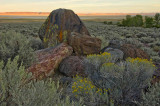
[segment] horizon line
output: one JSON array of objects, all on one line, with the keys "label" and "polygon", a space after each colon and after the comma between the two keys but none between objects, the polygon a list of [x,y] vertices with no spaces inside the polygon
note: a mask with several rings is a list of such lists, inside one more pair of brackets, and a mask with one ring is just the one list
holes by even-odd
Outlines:
[{"label": "horizon line", "polygon": [[[138,14],[143,15],[153,15],[157,13],[160,13],[160,12],[146,12],[132,13],[121,13],[123,12],[117,13],[100,13],[94,12],[96,13],[74,13],[77,14],[79,16],[103,16],[107,15],[105,16],[110,15],[134,15]],[[6,16],[4,15],[15,16],[13,15],[20,16],[47,16],[52,12],[29,12],[25,11],[27,12],[0,12],[0,16]]]}]

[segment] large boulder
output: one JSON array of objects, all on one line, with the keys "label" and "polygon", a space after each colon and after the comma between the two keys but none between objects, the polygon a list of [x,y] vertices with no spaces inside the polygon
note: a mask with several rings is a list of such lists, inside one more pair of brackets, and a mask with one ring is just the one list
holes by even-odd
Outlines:
[{"label": "large boulder", "polygon": [[52,43],[61,42],[62,42],[68,38],[69,35],[70,37],[71,32],[76,32],[81,34],[85,34],[89,36],[90,36],[90,35],[87,29],[83,23],[80,19],[77,14],[75,14],[72,10],[64,9],[59,9],[52,11],[44,23],[39,30],[39,36],[42,41],[43,41],[45,47],[47,45],[48,41],[48,40],[52,40]]},{"label": "large boulder", "polygon": [[75,32],[72,32],[70,37],[69,38],[69,42],[68,42],[70,46],[72,46],[73,49],[77,56],[78,55],[82,55],[95,54],[99,53],[101,48],[101,40],[98,38],[92,37],[87,35],[83,35]]},{"label": "large boulder", "polygon": [[71,48],[68,44],[64,43],[62,43],[58,45],[57,46],[45,49],[40,50],[36,52],[38,62],[34,64],[30,67],[28,69],[29,72],[33,72],[32,73],[34,77],[34,78],[38,79],[42,79],[53,75],[58,68],[59,65],[63,59],[71,55],[73,51],[72,46]]},{"label": "large boulder", "polygon": [[138,48],[131,44],[123,44],[125,45],[121,46],[121,50],[123,51],[124,55],[124,59],[128,58],[129,57],[133,58],[140,57],[138,58],[148,59],[149,61],[150,58],[148,54],[144,51],[139,48]]},{"label": "large boulder", "polygon": [[74,56],[70,56],[66,58],[61,62],[61,63],[59,67],[59,71],[65,75],[69,77],[73,77],[76,76],[76,75],[85,77],[86,76],[84,70],[83,58],[82,57]]}]

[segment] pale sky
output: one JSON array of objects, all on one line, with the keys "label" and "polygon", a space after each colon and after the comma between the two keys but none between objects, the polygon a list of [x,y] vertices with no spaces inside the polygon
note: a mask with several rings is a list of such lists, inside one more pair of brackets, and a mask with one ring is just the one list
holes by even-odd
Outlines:
[{"label": "pale sky", "polygon": [[136,13],[160,12],[160,0],[0,0],[0,12],[50,12],[55,9],[62,8],[64,8],[71,9],[77,13]]}]

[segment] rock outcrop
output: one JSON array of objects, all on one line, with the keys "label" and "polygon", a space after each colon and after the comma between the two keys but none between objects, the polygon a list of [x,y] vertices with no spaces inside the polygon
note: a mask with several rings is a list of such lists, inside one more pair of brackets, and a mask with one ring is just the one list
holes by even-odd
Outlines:
[{"label": "rock outcrop", "polygon": [[69,77],[75,77],[76,75],[85,77],[86,76],[84,71],[84,67],[83,58],[82,57],[74,56],[70,56],[68,57],[62,61],[59,67],[59,71]]},{"label": "rock outcrop", "polygon": [[53,11],[52,11],[45,22],[44,23],[41,27],[39,31],[39,36],[40,38],[43,42],[46,47],[47,47],[48,40],[51,40],[51,38],[53,42],[52,43],[60,42],[60,43],[67,39],[68,37],[69,35],[70,37],[71,32],[76,32],[82,34],[84,34],[90,36],[90,35],[87,29],[83,23],[78,16],[78,15],[75,14],[72,10],[64,9],[58,9]]},{"label": "rock outcrop", "polygon": [[150,58],[148,54],[144,51],[140,49],[135,47],[134,45],[130,44],[124,44],[123,47],[122,45],[120,49],[123,51],[124,55],[124,59],[128,58],[129,57],[133,58],[140,57],[138,58],[148,59],[149,61]]},{"label": "rock outcrop", "polygon": [[70,46],[72,46],[73,49],[76,55],[82,55],[95,54],[99,53],[101,48],[101,40],[99,38],[95,38],[90,36],[84,35],[77,33],[73,32],[70,37],[69,40],[69,42],[68,42]]},{"label": "rock outcrop", "polygon": [[49,48],[40,50],[36,52],[38,62],[34,64],[30,67],[28,69],[29,72],[33,72],[32,73],[34,77],[34,78],[38,79],[42,79],[46,77],[52,76],[55,72],[58,69],[59,65],[63,59],[71,55],[73,51],[72,47],[71,47],[67,44],[65,43],[63,43],[54,47]]}]

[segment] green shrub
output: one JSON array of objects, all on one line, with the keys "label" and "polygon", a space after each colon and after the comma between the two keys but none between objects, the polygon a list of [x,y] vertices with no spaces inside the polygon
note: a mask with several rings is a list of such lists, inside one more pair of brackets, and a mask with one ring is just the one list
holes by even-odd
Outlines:
[{"label": "green shrub", "polygon": [[160,46],[155,46],[154,45],[153,50],[156,52],[160,51]]},{"label": "green shrub", "polygon": [[58,82],[56,83],[50,79],[48,79],[45,81],[41,80],[41,81],[30,80],[31,78],[31,74],[27,73],[22,65],[18,68],[18,57],[15,57],[15,58],[12,62],[10,58],[4,68],[3,63],[4,62],[0,62],[0,105],[15,106],[50,106],[54,105],[57,106],[79,106],[84,102],[78,102],[70,101],[70,99],[67,95],[65,98],[62,98],[62,90],[64,89],[59,89],[59,84]]},{"label": "green shrub", "polygon": [[29,41],[26,37],[19,33],[17,33],[13,31],[9,31],[5,33],[0,33],[0,60],[3,60],[6,65],[7,60],[10,58],[11,58],[11,61],[15,56],[19,55],[19,63],[20,65],[23,61],[23,65],[26,67],[30,66],[33,63],[34,59],[34,54],[33,49],[32,49]]},{"label": "green shrub", "polygon": [[[159,63],[160,61],[160,57],[158,56],[153,56],[151,57],[155,63]],[[157,52],[157,54],[158,54],[158,53]]]},{"label": "green shrub", "polygon": [[97,36],[97,38],[101,39],[102,43],[101,45],[101,49],[102,49],[107,46],[108,46],[109,42],[109,40],[106,40],[104,36]]},{"label": "green shrub", "polygon": [[128,58],[125,64],[124,64],[120,66],[114,65],[115,64],[109,65],[103,65],[101,69],[102,73],[103,72],[102,76],[104,77],[106,81],[106,85],[110,87],[112,90],[111,94],[116,102],[116,103],[121,104],[136,104],[136,101],[138,101],[141,95],[140,94],[141,90],[151,81],[152,75],[155,69],[153,63],[144,59],[136,58],[134,59]]},{"label": "green shrub", "polygon": [[72,90],[73,94],[77,97],[79,97],[83,98],[83,101],[84,99],[86,105],[104,105],[104,104],[108,106],[112,106],[114,105],[113,100],[109,98],[108,94],[108,90],[110,89],[106,89],[98,88],[94,85],[92,83],[88,78],[84,78],[77,76],[74,79],[74,81],[72,85]]},{"label": "green shrub", "polygon": [[22,66],[21,65],[18,69],[18,57],[15,57],[15,58],[12,62],[11,59],[9,59],[5,67],[4,66],[3,62],[0,63],[0,95],[1,93],[0,102],[1,100],[0,104],[3,103],[11,105],[10,104],[14,101],[11,99],[13,95],[12,94],[12,93],[17,91],[18,89],[19,91],[19,87],[22,86],[23,83],[26,83],[24,82],[26,78],[27,80],[29,77],[25,71],[24,67]]},{"label": "green shrub", "polygon": [[37,38],[31,37],[29,39],[29,43],[31,46],[33,50],[38,50],[43,49],[43,45],[41,40],[39,39],[41,38]]},{"label": "green shrub", "polygon": [[139,40],[143,43],[147,44],[148,43],[152,43],[156,40],[154,38],[148,37],[141,37]]},{"label": "green shrub", "polygon": [[94,66],[98,67],[105,63],[110,62],[111,62],[111,54],[106,52],[105,52],[101,54],[97,54],[96,56],[96,54],[90,55],[87,56],[87,60],[90,61],[88,62],[94,64]]},{"label": "green shrub", "polygon": [[145,93],[143,93],[143,97],[142,95],[143,100],[141,104],[141,106],[159,106],[160,104],[160,83],[156,83],[154,86],[149,88],[149,92]]}]

